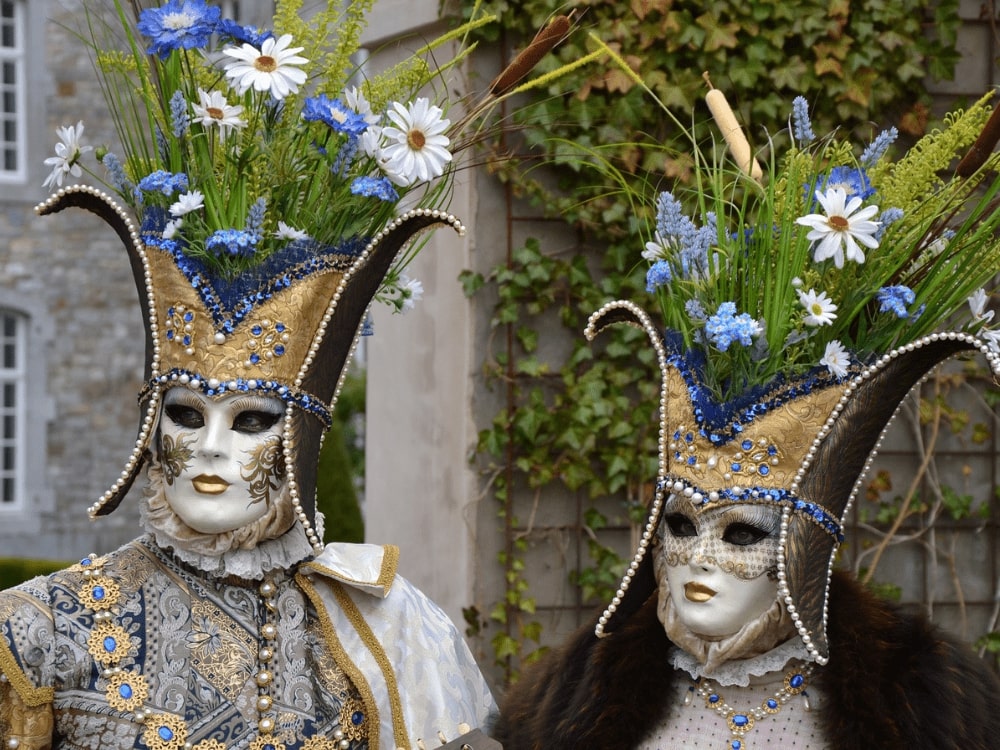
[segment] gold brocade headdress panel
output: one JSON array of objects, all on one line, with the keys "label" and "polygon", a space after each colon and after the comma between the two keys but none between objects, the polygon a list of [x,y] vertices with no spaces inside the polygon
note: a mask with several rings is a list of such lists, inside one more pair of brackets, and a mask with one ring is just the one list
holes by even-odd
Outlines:
[{"label": "gold brocade headdress panel", "polygon": [[625,323],[645,329],[655,349],[662,374],[659,443],[659,477],[639,546],[613,600],[598,622],[597,636],[608,635],[656,590],[651,557],[646,554],[661,521],[664,502],[671,495],[685,495],[696,512],[739,503],[774,504],[782,509],[777,568],[779,593],[810,655],[821,665],[829,659],[826,623],[828,589],[835,554],[843,538],[843,523],[884,433],[903,399],[937,364],[958,353],[981,350],[994,373],[1000,374],[1000,355],[972,334],[955,332],[931,334],[883,356],[869,366],[855,368],[847,378],[835,379],[824,369],[793,380],[781,379],[724,404],[715,402],[699,382],[699,362],[662,337],[642,310],[629,301],[617,301],[604,306],[591,317],[585,333],[590,340],[610,324]]},{"label": "gold brocade headdress panel", "polygon": [[349,239],[331,248],[319,249],[313,244],[292,245],[263,264],[231,278],[222,278],[154,234],[140,233],[125,212],[103,192],[90,187],[78,186],[60,190],[36,209],[41,216],[77,206],[99,215],[118,233],[128,252],[142,308],[146,335],[145,384],[139,397],[143,416],[135,446],[119,479],[89,510],[91,517],[112,513],[132,485],[149,455],[163,391],[181,385],[211,396],[248,392],[277,397],[287,404],[282,438],[289,489],[297,516],[314,548],[323,546],[313,527],[317,461],[323,434],[330,425],[332,409],[369,305],[400,250],[421,231],[443,223],[465,232],[457,218],[437,210],[417,209],[397,218],[371,239]]}]

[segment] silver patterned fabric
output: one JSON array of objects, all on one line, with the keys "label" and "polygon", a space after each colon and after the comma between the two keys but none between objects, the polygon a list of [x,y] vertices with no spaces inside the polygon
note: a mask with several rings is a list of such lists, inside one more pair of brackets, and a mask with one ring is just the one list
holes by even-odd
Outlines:
[{"label": "silver patterned fabric", "polygon": [[[412,747],[428,726],[403,726],[402,719],[416,716],[407,696],[410,692],[442,732],[453,733],[459,721],[479,726],[495,706],[467,648],[443,613],[395,573],[394,558],[389,566],[375,545],[338,545],[341,570],[310,570],[304,576],[272,575],[277,588],[269,621],[277,626],[269,692],[277,721],[273,736],[287,750],[309,749],[313,737],[331,738],[338,728],[349,729],[352,722],[366,727],[366,737],[351,740],[351,749]],[[103,558],[103,573],[121,589],[112,624],[128,633],[128,653],[121,666],[143,675],[148,687],[145,709],[182,718],[190,745],[213,739],[229,750],[257,747],[259,630],[266,617],[256,581],[211,578],[181,563],[144,537]],[[149,747],[133,712],[116,707],[99,664],[101,641],[91,636],[98,624],[87,601],[86,580],[80,565],[0,593],[0,667],[8,684],[30,694],[53,688],[53,747],[65,750],[108,750]],[[380,644],[378,635],[381,619],[397,621],[396,637],[410,645]],[[409,621],[412,637],[403,630],[397,611],[427,611],[429,617]],[[446,686],[440,706],[425,704],[439,682]],[[353,605],[348,577],[361,587],[351,591],[363,605]],[[424,689],[408,682],[410,674],[420,674]]]}]

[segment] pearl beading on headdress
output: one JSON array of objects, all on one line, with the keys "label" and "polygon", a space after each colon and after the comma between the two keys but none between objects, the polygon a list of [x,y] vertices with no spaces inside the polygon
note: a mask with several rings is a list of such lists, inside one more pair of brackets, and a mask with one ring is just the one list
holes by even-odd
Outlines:
[{"label": "pearl beading on headdress", "polygon": [[[67,188],[61,188],[35,207],[36,214],[40,214],[54,206],[69,194],[76,193],[87,193],[100,199],[118,215],[128,229],[130,239],[143,267],[144,286],[146,290],[146,301],[149,311],[149,324],[152,343],[151,372],[155,378],[159,375],[160,351],[158,337],[158,326],[155,313],[156,305],[148,259],[140,239],[138,230],[133,220],[111,195],[106,192],[90,186],[75,185]],[[160,391],[156,389],[150,395],[149,402],[138,437],[123,470],[112,486],[93,504],[88,509],[88,516],[95,518],[103,506],[118,492],[123,488],[135,470],[155,425],[158,411]]]},{"label": "pearl beading on headdress", "polygon": [[[884,355],[853,378],[843,393],[838,403],[816,436],[790,487],[790,491],[797,496],[800,483],[814,460],[821,442],[826,438],[858,387],[904,353],[908,353],[932,343],[944,340],[958,341],[969,345],[983,354],[994,376],[1000,376],[1000,352],[995,352],[988,344],[971,334],[960,332],[940,332],[930,334],[896,349]],[[778,596],[784,603],[800,637],[813,660],[820,665],[826,664],[829,658],[820,655],[812,639],[812,635],[801,619],[788,586],[785,564],[788,532],[792,509],[787,506],[783,511],[779,533],[778,566]],[[840,519],[841,526],[850,510],[860,488],[874,461],[885,435],[895,418],[894,414],[886,423],[855,482]],[[827,582],[832,574],[839,541],[833,545],[827,568]],[[829,589],[827,585],[824,597],[823,618],[824,631],[828,621]],[[913,387],[917,388],[930,376],[928,372]]]},{"label": "pearl beading on headdress", "polygon": [[606,637],[605,628],[609,620],[617,610],[647,552],[659,523],[667,482],[665,478],[667,463],[667,438],[665,422],[668,392],[667,367],[667,355],[661,337],[647,314],[635,304],[624,300],[618,300],[604,305],[590,316],[584,334],[588,341],[593,341],[599,331],[597,325],[602,316],[615,309],[625,309],[635,316],[637,322],[627,322],[645,330],[655,350],[661,375],[658,439],[658,463],[659,475],[655,494],[637,550],[611,602],[601,615],[595,628],[597,638]]}]

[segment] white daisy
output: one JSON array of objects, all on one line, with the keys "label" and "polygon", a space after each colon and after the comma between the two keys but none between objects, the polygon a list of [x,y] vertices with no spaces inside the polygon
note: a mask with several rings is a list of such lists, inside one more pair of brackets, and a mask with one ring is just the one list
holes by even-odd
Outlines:
[{"label": "white daisy", "polygon": [[839,340],[833,340],[827,344],[824,354],[819,363],[827,367],[830,372],[837,377],[845,377],[847,374],[847,368],[850,364],[850,359],[848,353]]},{"label": "white daisy", "polygon": [[641,254],[644,259],[651,262],[662,259],[666,259],[668,249],[659,232],[655,233],[654,241],[647,242],[644,249]]},{"label": "white daisy", "polygon": [[831,325],[836,316],[834,312],[838,307],[827,296],[825,292],[816,293],[813,288],[806,292],[798,291],[799,300],[807,312],[804,323],[809,326]]},{"label": "white daisy", "polygon": [[162,237],[165,239],[173,239],[178,233],[184,220],[177,218],[167,222],[162,231]]},{"label": "white daisy", "polygon": [[453,159],[446,147],[451,143],[444,133],[450,123],[439,107],[430,104],[428,98],[420,97],[408,107],[394,101],[388,112],[388,118],[395,124],[382,128],[382,135],[387,143],[382,149],[379,159],[388,177],[397,185],[408,187],[418,182],[430,181],[443,174],[445,165]]},{"label": "white daisy", "polygon": [[415,303],[421,299],[423,295],[423,288],[422,283],[417,279],[410,278],[404,274],[400,276],[399,283],[399,287],[402,298],[402,303],[400,311],[404,313],[415,307]]},{"label": "white daisy", "polygon": [[44,163],[52,167],[52,171],[43,183],[44,187],[62,186],[65,175],[70,174],[74,177],[81,177],[82,169],[78,163],[81,156],[85,153],[93,150],[91,146],[85,146],[81,144],[84,126],[81,120],[76,126],[61,127],[57,128],[56,132],[62,142],[55,144],[55,156],[44,159]]},{"label": "white daisy", "polygon": [[305,240],[309,239],[309,235],[304,231],[295,228],[290,226],[283,221],[279,221],[277,231],[273,232],[276,238],[287,240]]},{"label": "white daisy", "polygon": [[987,329],[982,331],[978,334],[981,338],[985,339],[991,351],[995,353],[1000,353],[1000,331],[990,330]]},{"label": "white daisy", "polygon": [[823,193],[817,190],[815,195],[826,214],[812,214],[796,219],[797,224],[809,227],[813,230],[807,234],[807,239],[814,242],[814,259],[817,263],[832,257],[837,268],[843,268],[845,257],[860,264],[866,260],[860,244],[873,249],[878,247],[878,241],[874,236],[881,223],[869,220],[878,212],[878,206],[869,206],[858,211],[863,200],[856,196],[847,201],[847,192],[841,188],[833,188]]},{"label": "white daisy", "polygon": [[204,197],[201,191],[193,190],[180,195],[177,201],[172,204],[169,209],[170,215],[174,217],[179,217],[201,208],[204,206]]},{"label": "white daisy", "polygon": [[989,298],[984,289],[980,288],[967,299],[973,318],[973,322],[980,322],[989,323],[994,316],[994,310],[986,311],[985,308]]},{"label": "white daisy", "polygon": [[192,104],[196,116],[195,121],[207,128],[214,126],[219,127],[219,140],[223,141],[230,132],[237,130],[246,126],[247,122],[240,117],[243,111],[243,105],[230,105],[222,92],[217,91],[207,92],[199,87],[199,93],[200,104]]},{"label": "white daisy", "polygon": [[344,100],[351,109],[362,116],[369,127],[373,126],[378,124],[381,118],[373,112],[370,104],[360,89],[355,86],[347,88],[344,92]]},{"label": "white daisy", "polygon": [[239,47],[226,47],[222,53],[237,59],[225,66],[225,74],[232,82],[240,96],[251,88],[261,92],[267,91],[276,99],[282,99],[286,96],[297,91],[307,78],[306,73],[295,66],[306,64],[309,60],[297,55],[304,47],[289,47],[293,36],[286,34],[276,39],[272,37],[265,40],[259,50],[249,44],[245,43]]}]

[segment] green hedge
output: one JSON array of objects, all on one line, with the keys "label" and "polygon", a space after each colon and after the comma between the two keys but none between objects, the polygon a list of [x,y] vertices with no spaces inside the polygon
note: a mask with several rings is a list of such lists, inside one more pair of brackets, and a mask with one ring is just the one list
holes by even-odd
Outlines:
[{"label": "green hedge", "polygon": [[45,575],[69,566],[72,562],[65,561],[43,560],[8,557],[0,557],[0,589],[6,589],[40,575]]}]

